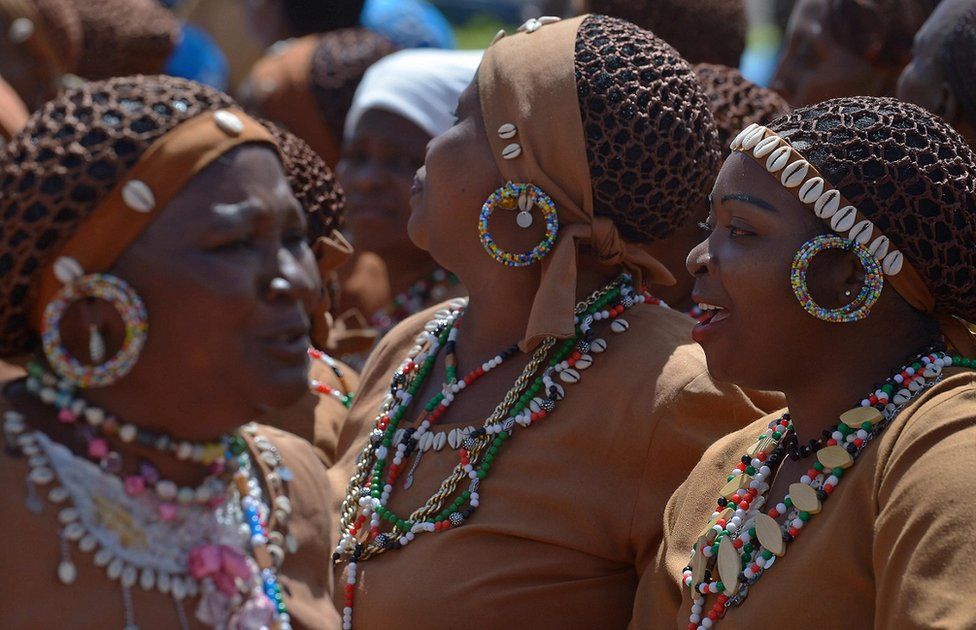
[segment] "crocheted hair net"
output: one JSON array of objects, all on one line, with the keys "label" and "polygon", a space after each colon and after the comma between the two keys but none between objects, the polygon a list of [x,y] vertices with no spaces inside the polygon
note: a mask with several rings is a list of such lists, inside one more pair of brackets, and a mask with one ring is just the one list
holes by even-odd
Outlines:
[{"label": "crocheted hair net", "polygon": [[936,299],[936,311],[976,321],[976,155],[962,137],[941,119],[919,107],[889,98],[858,97],[837,99],[799,109],[768,126],[782,136],[891,240],[923,277]]},{"label": "crocheted hair net", "polygon": [[940,58],[945,76],[955,95],[964,116],[972,125],[976,125],[976,3],[959,19],[952,32],[945,38],[940,51]]},{"label": "crocheted hair net", "polygon": [[735,135],[750,124],[755,123],[765,124],[791,111],[789,104],[776,92],[753,83],[744,78],[737,69],[721,65],[705,64],[697,64],[694,70],[706,93],[711,111],[715,119],[723,160],[731,153],[730,144]]},{"label": "crocheted hair net", "polygon": [[311,243],[321,236],[330,236],[334,230],[341,230],[345,220],[345,197],[332,172],[319,155],[312,150],[306,142],[274,123],[261,120],[262,124],[270,131],[278,147],[281,159],[293,193],[305,211],[308,224],[308,238]]},{"label": "crocheted hair net", "polygon": [[624,20],[602,16],[590,16],[582,23],[577,34],[575,60],[577,88],[594,195],[594,214],[611,218],[626,241],[647,242],[668,236],[684,223],[690,211],[703,203],[719,165],[720,154],[714,122],[704,92],[688,64],[666,42]]},{"label": "crocheted hair net", "polygon": [[83,52],[77,73],[90,81],[140,73],[151,74],[161,72],[179,36],[180,26],[175,16],[154,0],[75,0],[83,31]]},{"label": "crocheted hair net", "polygon": [[670,44],[686,59],[692,63],[715,63],[736,67],[745,48],[747,24],[744,0],[589,0],[589,12],[622,18],[650,31]]},{"label": "crocheted hair net", "polygon": [[351,106],[355,92],[370,65],[397,50],[396,46],[384,37],[362,28],[336,30],[325,34],[312,55],[310,81],[312,91],[323,119],[333,132],[335,138],[342,139],[346,116]]},{"label": "crocheted hair net", "polygon": [[37,286],[36,278],[80,225],[154,141],[184,121],[206,111],[235,106],[233,99],[200,83],[166,76],[138,76],[111,79],[66,89],[32,115],[24,129],[8,143],[0,159],[0,317],[0,357],[26,353],[37,341],[28,324],[28,309]]}]

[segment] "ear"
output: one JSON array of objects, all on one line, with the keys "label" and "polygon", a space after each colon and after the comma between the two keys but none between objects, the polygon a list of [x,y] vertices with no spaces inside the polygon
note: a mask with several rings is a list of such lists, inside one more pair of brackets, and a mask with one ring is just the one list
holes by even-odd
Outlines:
[{"label": "ear", "polygon": [[837,284],[838,292],[837,299],[840,304],[849,304],[853,299],[861,290],[865,283],[866,277],[865,270],[857,256],[848,252],[842,259],[838,261],[837,276],[841,281]]}]

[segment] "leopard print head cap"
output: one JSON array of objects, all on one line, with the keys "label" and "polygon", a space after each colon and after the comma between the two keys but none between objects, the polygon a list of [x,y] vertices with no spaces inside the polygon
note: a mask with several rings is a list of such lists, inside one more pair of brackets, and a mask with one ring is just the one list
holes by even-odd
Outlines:
[{"label": "leopard print head cap", "polygon": [[735,135],[752,123],[765,124],[792,111],[789,105],[778,93],[747,80],[737,69],[721,65],[707,64],[696,64],[694,70],[709,100],[709,105],[716,122],[723,160],[731,153],[730,142]]},{"label": "leopard print head cap", "polygon": [[889,98],[857,97],[836,99],[799,109],[767,125],[806,159],[896,246],[922,277],[935,297],[935,311],[976,322],[976,154],[956,131],[938,117],[917,106]]},{"label": "leopard print head cap", "polygon": [[33,114],[22,131],[7,144],[0,158],[0,343],[0,356],[15,356],[31,350],[37,341],[29,326],[28,316],[41,273],[81,224],[134,165],[152,143],[183,122],[205,112],[236,105],[229,96],[193,81],[165,76],[138,76],[111,79],[66,89]]},{"label": "leopard print head cap", "polygon": [[594,198],[594,215],[611,218],[625,240],[645,244],[665,237],[676,231],[705,200],[719,166],[720,154],[715,124],[704,92],[687,62],[666,42],[625,20],[595,15],[587,17],[579,28],[576,41],[575,74]]}]

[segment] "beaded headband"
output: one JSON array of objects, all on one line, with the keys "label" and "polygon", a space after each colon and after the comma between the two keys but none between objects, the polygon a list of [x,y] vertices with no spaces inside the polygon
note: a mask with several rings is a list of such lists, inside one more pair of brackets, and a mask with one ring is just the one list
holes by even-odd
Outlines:
[{"label": "beaded headband", "polygon": [[212,112],[207,112],[183,122],[156,140],[78,228],[58,253],[53,262],[40,273],[38,296],[31,309],[31,324],[40,331],[44,308],[64,286],[82,275],[108,271],[121,255],[129,248],[169,202],[194,176],[234,147],[247,143],[266,143],[276,148],[274,139],[265,127],[240,111],[225,109]]},{"label": "beaded headband", "polygon": [[899,294],[915,308],[930,314],[934,311],[935,299],[918,272],[873,222],[868,219],[836,188],[832,188],[820,172],[783,138],[764,126],[754,123],[741,131],[731,142],[730,148],[751,157],[784,186],[795,193],[801,202],[811,209],[817,216],[829,224],[832,230],[840,235],[863,245],[879,261],[886,278]]}]

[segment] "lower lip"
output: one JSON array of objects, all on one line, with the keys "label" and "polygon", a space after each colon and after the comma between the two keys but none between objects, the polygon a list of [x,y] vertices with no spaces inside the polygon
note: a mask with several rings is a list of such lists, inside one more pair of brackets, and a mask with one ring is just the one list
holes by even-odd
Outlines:
[{"label": "lower lip", "polygon": [[419,179],[415,177],[412,184],[410,194],[411,192],[411,196],[415,196],[420,194],[423,190],[423,185]]},{"label": "lower lip", "polygon": [[692,329],[692,337],[695,342],[702,344],[714,336],[726,323],[730,315],[728,311],[723,310],[711,318],[705,323],[699,323]]},{"label": "lower lip", "polygon": [[274,339],[268,339],[264,341],[264,345],[273,356],[289,361],[300,360],[304,361],[310,346],[310,339],[308,335],[303,335],[290,340]]}]

